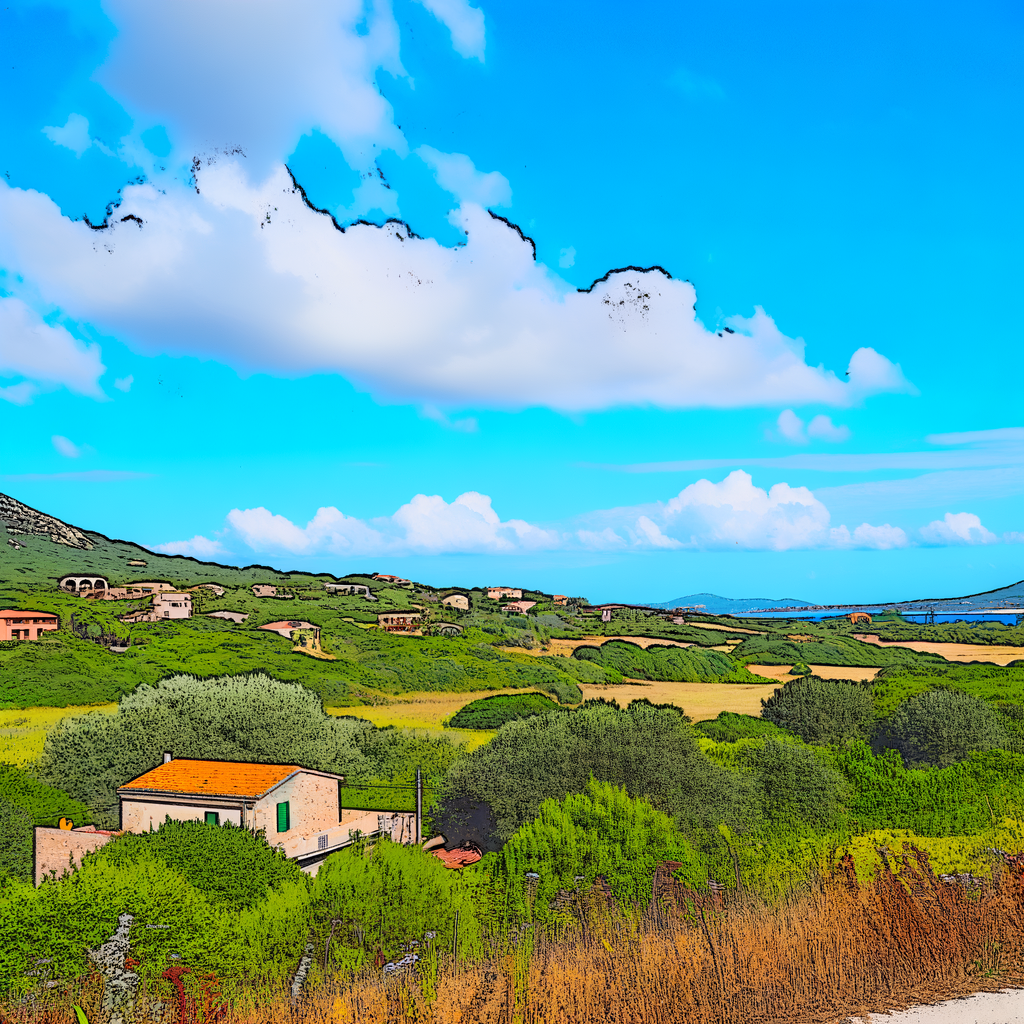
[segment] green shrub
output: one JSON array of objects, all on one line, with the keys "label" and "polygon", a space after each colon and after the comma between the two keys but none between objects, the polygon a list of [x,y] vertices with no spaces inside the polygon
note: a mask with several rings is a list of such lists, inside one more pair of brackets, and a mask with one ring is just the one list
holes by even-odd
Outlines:
[{"label": "green shrub", "polygon": [[[555,916],[549,904],[559,890],[581,889],[591,885],[597,875],[605,877],[615,899],[624,910],[650,900],[652,878],[658,864],[667,860],[682,862],[681,873],[689,883],[703,885],[708,875],[703,859],[682,836],[670,817],[654,809],[646,799],[629,797],[624,788],[591,779],[584,792],[542,802],[537,817],[519,828],[497,856],[494,871],[505,893],[504,905],[514,914],[545,921]],[[527,872],[539,873],[534,892],[525,877]]]},{"label": "green shrub", "polygon": [[730,742],[761,736],[789,736],[793,734],[771,722],[758,717],[730,712],[721,712],[715,719],[698,722],[693,726],[697,732],[720,743]]},{"label": "green shrub", "polygon": [[320,867],[313,884],[313,902],[321,929],[329,932],[331,920],[339,921],[332,943],[331,958],[335,968],[354,965],[344,948],[367,950],[371,958],[378,949],[390,957],[411,941],[422,942],[427,931],[437,932],[435,942],[450,949],[452,945],[455,916],[459,912],[459,947],[463,952],[473,950],[480,944],[470,885],[461,872],[447,869],[438,858],[416,846],[408,847],[381,838],[369,855],[361,843],[329,856]]},{"label": "green shrub", "polygon": [[61,817],[68,817],[77,826],[93,823],[90,813],[85,804],[73,799],[64,791],[40,781],[27,771],[12,764],[0,763],[0,798],[23,809],[27,812],[36,826],[56,827]]},{"label": "green shrub", "polygon": [[874,706],[870,685],[836,680],[826,680],[813,676],[788,681],[767,700],[762,699],[762,718],[801,737],[805,742],[819,744],[840,744],[852,739],[866,739],[870,736],[874,720]]},{"label": "green shrub", "polygon": [[1008,738],[998,711],[987,703],[967,693],[951,689],[930,691],[913,696],[902,702],[883,727],[880,740],[885,746],[898,750],[908,765],[944,767],[966,759],[971,752],[988,750],[1006,746]]},{"label": "green shrub", "polygon": [[769,828],[793,832],[826,828],[837,821],[845,809],[849,786],[841,773],[809,747],[768,739],[760,746],[749,749],[748,762],[757,779],[762,801],[762,812]]},{"label": "green shrub", "polygon": [[30,814],[20,806],[0,797],[0,878],[10,876],[24,882],[30,882],[33,878],[33,820]]},{"label": "green shrub", "polygon": [[137,859],[149,856],[159,857],[214,904],[236,911],[252,907],[266,898],[270,890],[280,887],[285,881],[306,882],[307,878],[297,864],[267,842],[263,831],[255,832],[227,823],[218,826],[196,821],[173,821],[168,818],[155,831],[138,835],[125,833],[96,851],[95,858],[117,867],[126,867]]},{"label": "green shrub", "polygon": [[496,730],[507,722],[533,716],[562,710],[559,705],[546,696],[536,693],[525,693],[521,694],[504,694],[478,699],[463,707],[450,719],[448,725],[452,728]]},{"label": "green shrub", "polygon": [[702,649],[652,645],[645,650],[637,645],[625,641],[611,640],[597,647],[579,646],[573,652],[573,659],[590,662],[603,668],[609,668],[625,677],[649,680],[664,680],[688,682],[713,681],[734,673],[736,666],[729,656],[721,652]]}]

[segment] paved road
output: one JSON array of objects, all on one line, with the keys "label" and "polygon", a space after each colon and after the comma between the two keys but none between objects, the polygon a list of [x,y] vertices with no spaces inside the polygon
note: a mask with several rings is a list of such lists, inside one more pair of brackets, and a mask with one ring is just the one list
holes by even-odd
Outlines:
[{"label": "paved road", "polygon": [[871,1024],[1024,1024],[1024,988],[996,993],[982,993],[929,1006],[922,1006],[889,1014],[871,1014]]}]

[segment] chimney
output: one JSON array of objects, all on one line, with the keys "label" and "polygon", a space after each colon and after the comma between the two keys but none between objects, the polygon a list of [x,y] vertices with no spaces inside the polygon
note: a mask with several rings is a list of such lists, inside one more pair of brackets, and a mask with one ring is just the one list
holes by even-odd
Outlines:
[{"label": "chimney", "polygon": [[172,753],[169,751],[165,751],[163,754],[163,764],[169,763],[172,759]]}]

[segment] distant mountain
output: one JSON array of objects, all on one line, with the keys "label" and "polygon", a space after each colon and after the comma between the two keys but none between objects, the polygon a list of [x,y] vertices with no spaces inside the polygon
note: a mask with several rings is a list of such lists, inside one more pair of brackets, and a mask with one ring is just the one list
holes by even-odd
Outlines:
[{"label": "distant mountain", "polygon": [[810,606],[810,602],[789,598],[753,598],[733,599],[721,597],[710,593],[698,593],[651,605],[650,607],[671,610],[678,608],[693,608],[703,606],[700,610],[710,614],[745,614],[751,611],[781,607],[790,608]]}]

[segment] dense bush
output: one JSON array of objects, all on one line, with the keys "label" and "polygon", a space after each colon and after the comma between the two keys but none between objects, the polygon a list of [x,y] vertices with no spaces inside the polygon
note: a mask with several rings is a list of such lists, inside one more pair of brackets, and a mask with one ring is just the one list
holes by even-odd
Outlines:
[{"label": "dense bush", "polygon": [[742,823],[750,801],[748,780],[735,773],[728,773],[712,764],[700,751],[691,726],[681,713],[637,701],[624,710],[613,704],[593,701],[570,713],[538,716],[505,724],[491,742],[456,762],[444,782],[442,803],[464,797],[490,805],[499,839],[506,840],[522,825],[536,816],[544,800],[583,791],[590,777],[624,787],[632,797],[646,796],[657,808],[692,827],[710,826],[723,818]]},{"label": "dense bush", "polygon": [[877,714],[888,717],[902,701],[911,696],[938,688],[955,688],[986,700],[1000,702],[1020,700],[1024,690],[1024,665],[999,666],[986,664],[959,664],[945,662],[938,664],[883,669],[874,680],[874,694]]},{"label": "dense bush", "polygon": [[460,872],[446,869],[439,859],[415,846],[409,848],[385,839],[375,843],[369,856],[361,844],[329,856],[322,864],[313,883],[313,902],[320,923],[337,920],[341,927],[336,930],[330,951],[333,969],[358,967],[364,957],[351,954],[357,950],[372,958],[377,949],[389,957],[399,953],[400,947],[412,941],[422,941],[427,932],[436,932],[435,941],[444,948],[452,949],[455,914],[459,913],[459,949],[464,952],[475,952],[479,946],[479,933],[469,887]]},{"label": "dense bush", "polygon": [[931,660],[941,662],[938,656],[923,655],[907,648],[895,647],[883,648],[844,636],[824,637],[807,641],[792,641],[777,635],[749,636],[732,651],[732,656],[745,662],[773,665],[819,664],[841,666],[857,666],[900,665],[911,666]]},{"label": "dense bush", "polygon": [[[630,797],[623,788],[591,779],[584,792],[542,802],[537,818],[521,826],[498,854],[494,871],[506,893],[505,906],[517,914],[546,922],[553,916],[550,903],[559,890],[581,889],[591,885],[598,874],[605,878],[619,906],[644,905],[650,898],[652,877],[658,864],[667,860],[681,862],[681,873],[691,884],[704,885],[708,873],[701,857],[683,837],[670,817],[654,809],[646,799]],[[528,871],[540,875],[535,887],[528,884],[525,876]]]},{"label": "dense bush", "polygon": [[507,722],[533,716],[562,710],[560,706],[544,695],[533,692],[520,694],[503,694],[482,698],[467,704],[452,716],[448,723],[450,727],[455,728],[496,730]]},{"label": "dense bush", "polygon": [[697,722],[694,727],[697,732],[719,743],[732,742],[743,739],[761,736],[788,736],[792,734],[773,723],[758,717],[731,712],[722,712],[714,719]]},{"label": "dense bush", "polygon": [[895,750],[886,750],[875,756],[866,743],[854,743],[845,748],[828,751],[828,757],[850,782],[850,816],[857,830],[891,828],[906,829],[922,835],[941,836],[978,833],[992,826],[1002,817],[1020,817],[1024,809],[1024,755],[995,750],[971,754],[967,760],[941,769],[909,769]]},{"label": "dense bush", "polygon": [[801,737],[805,742],[820,744],[840,744],[848,740],[869,738],[874,720],[874,704],[870,685],[836,680],[826,680],[813,676],[788,681],[767,700],[762,699],[762,718]]},{"label": "dense bush", "polygon": [[835,823],[844,811],[849,787],[841,773],[814,750],[804,746],[768,739],[760,747],[752,747],[747,756],[748,764],[756,775],[762,802],[762,812],[768,828],[795,831],[824,828]]},{"label": "dense bush", "polygon": [[998,711],[986,702],[959,690],[938,689],[915,695],[902,702],[881,730],[880,740],[885,746],[898,750],[908,765],[944,767],[963,760],[972,752],[1005,747],[1008,737]]},{"label": "dense bush", "polygon": [[127,834],[118,837],[95,852],[93,858],[123,869],[134,861],[149,856],[160,858],[213,903],[235,911],[250,908],[265,898],[271,889],[280,887],[286,881],[297,882],[306,880],[297,864],[267,842],[262,831],[256,833],[229,823],[217,826],[197,821],[174,821],[167,819],[155,831],[139,835]]},{"label": "dense bush", "polygon": [[33,820],[30,814],[21,807],[0,796],[0,879],[9,876],[25,882],[32,882],[33,870]]},{"label": "dense bush", "polygon": [[664,680],[688,682],[713,681],[734,673],[735,665],[731,658],[724,653],[695,647],[687,648],[672,646],[651,646],[645,650],[637,645],[624,641],[612,640],[597,647],[581,646],[574,649],[573,658],[582,661],[587,661],[604,668],[610,668],[626,677],[649,680]]},{"label": "dense bush", "polygon": [[92,820],[89,810],[85,804],[70,797],[68,793],[38,780],[27,771],[12,764],[0,763],[0,798],[19,807],[29,814],[34,825],[53,827],[57,826],[61,817],[66,817],[72,820],[76,826],[90,824]]}]

